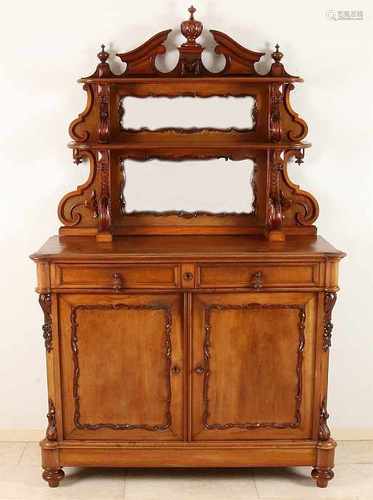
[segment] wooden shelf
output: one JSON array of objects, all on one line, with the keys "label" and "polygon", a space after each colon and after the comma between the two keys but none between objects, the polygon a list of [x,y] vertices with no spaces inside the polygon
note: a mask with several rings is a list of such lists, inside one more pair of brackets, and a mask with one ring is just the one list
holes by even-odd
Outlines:
[{"label": "wooden shelf", "polygon": [[68,145],[70,149],[85,150],[100,150],[139,151],[150,151],[174,151],[183,150],[187,152],[213,150],[217,153],[225,152],[228,153],[236,151],[240,152],[263,150],[276,150],[305,149],[311,147],[311,143],[301,142],[253,143],[247,143],[230,142],[222,143],[199,141],[165,142],[160,142],[148,143],[127,141],[129,142],[93,143],[84,143],[72,142]]}]

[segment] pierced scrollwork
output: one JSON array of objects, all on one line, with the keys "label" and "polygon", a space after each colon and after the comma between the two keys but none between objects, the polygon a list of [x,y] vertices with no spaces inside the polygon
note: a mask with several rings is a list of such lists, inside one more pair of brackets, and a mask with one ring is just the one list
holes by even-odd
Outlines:
[{"label": "pierced scrollwork", "polygon": [[47,417],[48,421],[48,425],[46,433],[46,437],[48,441],[56,441],[57,439],[56,413],[55,407],[52,399],[50,398],[49,397],[48,406],[48,412]]},{"label": "pierced scrollwork", "polygon": [[327,411],[325,398],[324,398],[321,405],[320,411],[319,432],[319,440],[322,441],[328,441],[330,438],[330,434],[331,436],[330,430],[327,424],[327,420],[329,419],[329,415]]},{"label": "pierced scrollwork", "polygon": [[331,345],[331,339],[333,327],[333,324],[331,320],[332,312],[337,299],[337,294],[334,292],[326,292],[324,296],[324,320],[323,343],[323,351],[328,352]]},{"label": "pierced scrollwork", "polygon": [[45,294],[39,294],[39,303],[43,311],[44,315],[44,323],[42,327],[43,335],[45,346],[47,353],[51,352],[53,347],[52,342],[52,329],[51,306],[51,293]]}]

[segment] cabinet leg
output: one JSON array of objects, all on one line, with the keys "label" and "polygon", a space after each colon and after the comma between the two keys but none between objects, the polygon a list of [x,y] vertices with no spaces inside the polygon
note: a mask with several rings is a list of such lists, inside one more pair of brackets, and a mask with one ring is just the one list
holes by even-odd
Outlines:
[{"label": "cabinet leg", "polygon": [[333,439],[329,439],[326,441],[320,441],[317,446],[317,462],[313,469],[311,474],[312,478],[316,480],[317,487],[324,488],[328,487],[328,483],[334,476],[333,468],[334,466],[334,458],[336,443]]},{"label": "cabinet leg", "polygon": [[312,471],[311,476],[312,474],[312,478],[316,480],[316,483],[318,487],[322,488],[326,488],[328,485],[328,481],[332,479],[334,477],[334,473],[331,468],[315,467]]},{"label": "cabinet leg", "polygon": [[59,482],[63,479],[65,475],[63,470],[61,468],[59,469],[53,469],[45,468],[43,471],[42,476],[44,480],[48,482],[49,487],[53,488],[59,486]]}]

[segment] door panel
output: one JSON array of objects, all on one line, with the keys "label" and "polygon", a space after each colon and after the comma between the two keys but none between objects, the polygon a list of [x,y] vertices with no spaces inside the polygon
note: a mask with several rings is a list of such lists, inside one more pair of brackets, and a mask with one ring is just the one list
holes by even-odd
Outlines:
[{"label": "door panel", "polygon": [[182,439],[183,420],[183,369],[181,326],[181,297],[174,295],[78,295],[68,294],[59,297],[64,411],[64,438],[74,439],[171,440]]},{"label": "door panel", "polygon": [[312,415],[316,296],[310,293],[236,293],[232,294],[200,294],[194,297],[192,380],[193,406],[193,440],[266,439],[310,438],[312,434]]}]

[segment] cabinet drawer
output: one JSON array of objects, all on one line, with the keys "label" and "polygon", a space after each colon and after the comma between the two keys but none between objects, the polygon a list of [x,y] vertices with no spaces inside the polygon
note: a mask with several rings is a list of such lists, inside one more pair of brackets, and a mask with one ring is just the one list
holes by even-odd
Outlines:
[{"label": "cabinet drawer", "polygon": [[247,287],[252,289],[256,289],[278,287],[314,287],[319,286],[320,279],[319,272],[319,266],[317,263],[301,264],[253,264],[212,264],[200,265],[198,268],[198,286],[202,288],[233,287]]},{"label": "cabinet drawer", "polygon": [[129,265],[99,265],[61,264],[55,266],[54,286],[61,288],[99,288],[112,289],[117,291],[128,288],[177,288],[179,285],[179,269],[178,265],[143,265],[139,264]]}]

